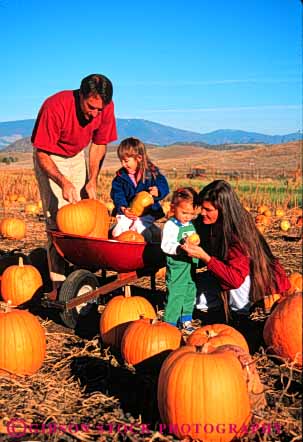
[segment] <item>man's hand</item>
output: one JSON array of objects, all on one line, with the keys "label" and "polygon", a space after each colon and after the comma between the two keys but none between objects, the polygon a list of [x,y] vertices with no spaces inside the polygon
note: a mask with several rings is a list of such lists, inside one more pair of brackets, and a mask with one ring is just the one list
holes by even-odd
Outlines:
[{"label": "man's hand", "polygon": [[77,194],[76,189],[72,183],[61,173],[51,157],[49,153],[37,149],[36,156],[37,154],[37,160],[41,169],[43,170],[48,177],[54,181],[57,185],[61,187],[62,191],[62,195],[64,199],[70,203],[74,203],[80,200]]},{"label": "man's hand", "polygon": [[97,199],[96,183],[95,180],[89,180],[86,185],[85,188],[89,198],[92,199]]},{"label": "man's hand", "polygon": [[62,181],[62,197],[70,203],[75,203],[79,200],[76,189],[72,183],[68,180],[65,177]]},{"label": "man's hand", "polygon": [[149,192],[153,197],[157,197],[159,196],[159,192],[157,186],[151,186],[153,187],[149,187]]}]

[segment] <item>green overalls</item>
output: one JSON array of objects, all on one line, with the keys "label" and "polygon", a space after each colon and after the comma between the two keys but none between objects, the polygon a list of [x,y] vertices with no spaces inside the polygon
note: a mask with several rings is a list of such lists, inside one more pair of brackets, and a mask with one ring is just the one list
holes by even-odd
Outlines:
[{"label": "green overalls", "polygon": [[[167,255],[167,268],[166,275],[167,299],[164,316],[164,321],[176,325],[178,321],[184,322],[192,320],[192,315],[196,297],[196,285],[194,281],[194,275],[195,269],[198,263],[198,259],[189,257],[183,250],[180,255]],[[183,238],[190,235],[196,231],[192,223],[184,226],[177,220],[173,218],[173,221],[179,228],[177,240],[179,242]]]}]

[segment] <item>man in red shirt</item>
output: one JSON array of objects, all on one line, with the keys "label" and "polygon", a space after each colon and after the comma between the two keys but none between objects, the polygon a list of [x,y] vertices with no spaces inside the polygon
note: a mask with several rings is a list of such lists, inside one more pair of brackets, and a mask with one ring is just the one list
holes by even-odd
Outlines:
[{"label": "man in red shirt", "polygon": [[[97,179],[106,151],[107,144],[117,139],[116,123],[112,98],[113,90],[111,81],[103,75],[93,74],[83,78],[79,89],[62,91],[46,99],[40,110],[36,121],[31,140],[34,148],[34,166],[42,201],[47,227],[52,228],[56,227],[56,215],[59,208],[66,204],[79,201],[84,191],[91,198],[96,198]],[[50,276],[53,281],[61,281],[65,279],[63,275],[63,265],[50,242],[49,245],[49,256]],[[88,167],[87,168],[83,149],[89,145]]]}]

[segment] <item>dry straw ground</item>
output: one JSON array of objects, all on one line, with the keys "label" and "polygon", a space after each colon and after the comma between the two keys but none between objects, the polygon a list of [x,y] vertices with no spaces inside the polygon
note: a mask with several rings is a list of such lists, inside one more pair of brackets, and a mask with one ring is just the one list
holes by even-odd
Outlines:
[{"label": "dry straw ground", "polygon": [[[113,353],[101,345],[98,330],[99,314],[97,310],[74,331],[62,326],[56,312],[44,309],[35,301],[27,307],[39,318],[47,333],[47,356],[41,370],[33,376],[26,377],[0,378],[0,427],[1,441],[33,440],[40,441],[162,441],[174,440],[173,436],[160,432],[160,418],[158,414],[156,396],[157,371],[141,371],[125,365],[118,353]],[[267,407],[254,413],[253,422],[259,425],[259,429],[242,438],[242,441],[272,441],[293,442],[301,440],[302,429],[301,425],[302,409],[301,402],[302,372],[284,361],[273,358],[265,348],[262,338],[262,332],[265,316],[257,311],[250,319],[249,326],[243,329],[250,342],[250,347],[265,389]],[[15,215],[26,218],[28,236],[22,241],[0,240],[1,253],[16,250],[35,258],[35,250],[45,247],[46,239],[42,215],[28,216],[23,213],[24,204],[13,203],[1,208],[0,216]],[[288,238],[279,229],[279,220],[275,218],[264,233],[273,251],[279,258],[289,274],[302,269],[302,238]],[[163,308],[165,293],[165,281],[158,278],[156,290],[151,292],[148,278],[141,278],[132,287],[133,293],[145,296],[159,309]],[[22,176],[28,184],[28,193],[34,201],[38,198],[32,177],[27,182],[25,176],[32,176],[28,169]],[[13,431],[13,425],[7,426],[11,419],[19,419],[19,428],[15,420],[16,435],[7,434],[7,430]],[[296,167],[296,160],[283,159],[291,163],[291,169]],[[149,424],[150,432],[145,432],[142,423]],[[26,424],[33,429],[22,435]],[[42,268],[44,263],[36,258],[36,264]],[[16,185],[22,181],[18,171]],[[163,159],[171,167],[172,159]],[[246,152],[239,152],[239,157],[245,157]],[[113,423],[113,431],[107,426]],[[25,189],[23,184],[18,192]],[[103,199],[108,199],[108,193]]]}]

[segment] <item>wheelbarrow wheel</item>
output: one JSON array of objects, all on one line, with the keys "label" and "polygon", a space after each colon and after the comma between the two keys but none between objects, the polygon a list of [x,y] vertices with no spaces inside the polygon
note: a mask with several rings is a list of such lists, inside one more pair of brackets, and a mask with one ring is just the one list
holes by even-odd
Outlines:
[{"label": "wheelbarrow wheel", "polygon": [[[92,291],[99,287],[98,279],[94,274],[87,270],[82,269],[78,269],[70,274],[66,279],[62,285],[59,292],[58,300],[63,302],[67,302],[79,296]],[[96,301],[92,300],[84,303],[70,310],[61,312],[60,315],[61,319],[66,326],[73,329],[77,326],[80,316],[85,316],[89,314]]]}]

